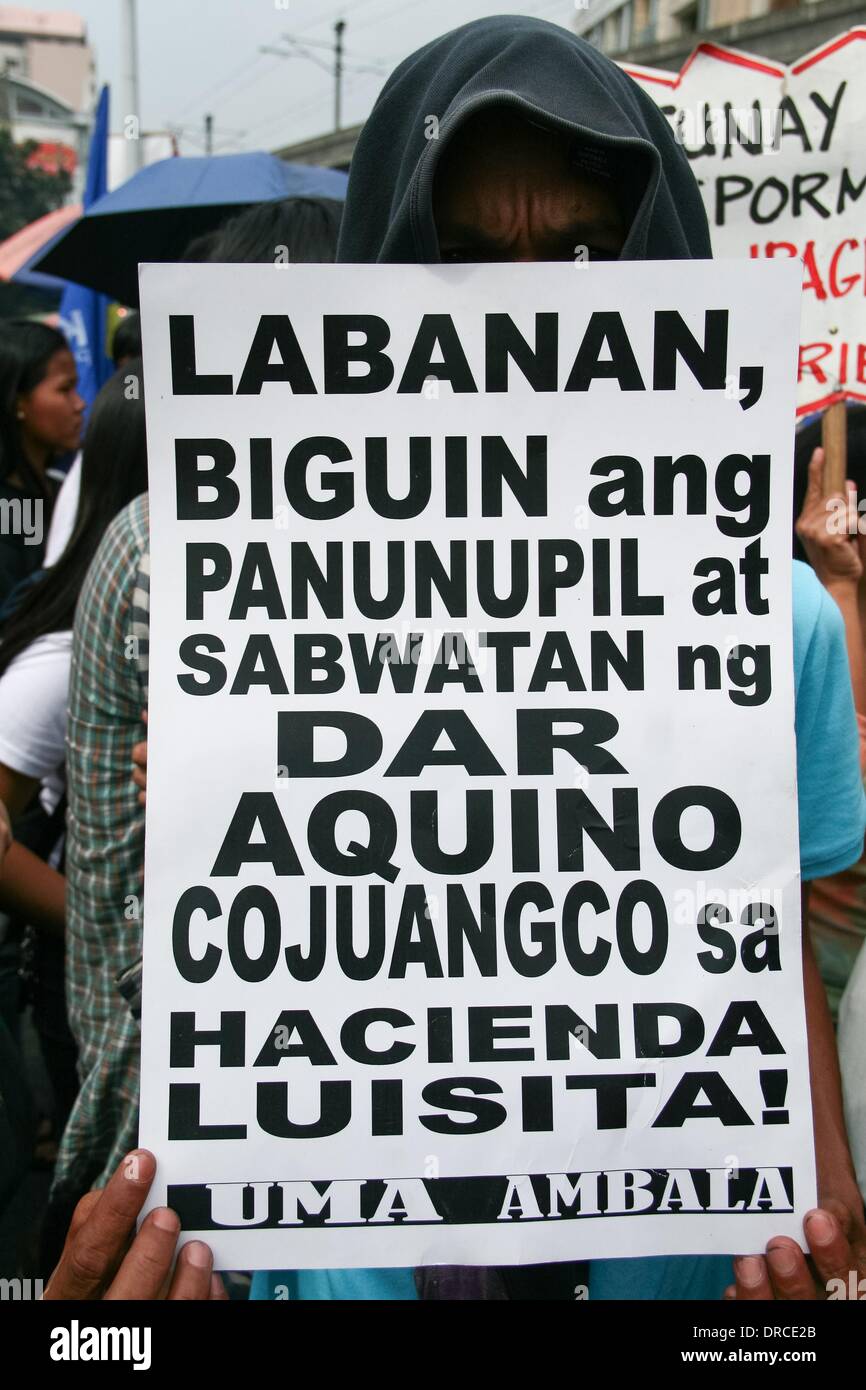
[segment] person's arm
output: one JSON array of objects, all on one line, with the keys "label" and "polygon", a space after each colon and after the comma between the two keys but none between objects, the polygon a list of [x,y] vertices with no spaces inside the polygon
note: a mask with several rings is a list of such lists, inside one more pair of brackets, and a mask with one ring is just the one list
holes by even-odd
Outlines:
[{"label": "person's arm", "polygon": [[[815,1137],[819,1202],[824,1206],[829,1202],[842,1204],[845,1212],[851,1215],[850,1233],[852,1241],[861,1245],[859,1253],[862,1273],[866,1273],[866,1228],[863,1206],[850,1153],[844,1116],[840,1070],[834,1031],[825,988],[821,979],[809,932],[803,931],[803,964],[810,1074]],[[808,885],[803,890],[803,922],[808,922]]]},{"label": "person's arm", "polygon": [[826,496],[823,489],[824,449],[814,450],[809,467],[807,490],[796,530],[812,568],[841,611],[845,626],[846,643],[856,712],[866,717],[866,649],[858,599],[858,588],[863,576],[863,560],[859,533],[856,488],[852,482],[847,482],[848,495]]},{"label": "person's arm", "polygon": [[[727,1289],[724,1297],[748,1301],[777,1299],[810,1301],[827,1297],[829,1280],[841,1279],[842,1297],[847,1297],[850,1271],[856,1272],[855,1289],[866,1272],[866,1221],[849,1149],[844,1120],[838,1059],[830,1014],[808,931],[803,929],[803,969],[816,1156],[819,1207],[805,1215],[804,1231],[814,1268],[810,1270],[805,1254],[792,1238],[781,1236],[769,1240],[765,1256],[746,1256],[735,1261],[735,1284]],[[803,888],[803,924],[807,921],[808,889]]]},{"label": "person's arm", "polygon": [[0,798],[0,869],[2,869],[2,865],[6,854],[12,843],[12,835],[10,819],[7,808],[4,802]]},{"label": "person's arm", "polygon": [[0,908],[9,913],[24,918],[35,927],[43,929],[56,938],[62,939],[64,934],[66,881],[64,876],[23,845],[13,842],[4,860],[0,877]]},{"label": "person's arm", "polygon": [[[0,873],[0,908],[7,912],[24,917],[36,927],[44,929],[54,936],[62,939],[65,923],[65,877],[24,846],[13,841],[4,859]],[[0,797],[14,817],[25,809],[38,789],[38,781],[0,763]]]},{"label": "person's arm", "polygon": [[846,640],[856,713],[866,718],[866,642],[861,621],[857,582],[835,582],[825,586],[839,607],[845,624]]}]

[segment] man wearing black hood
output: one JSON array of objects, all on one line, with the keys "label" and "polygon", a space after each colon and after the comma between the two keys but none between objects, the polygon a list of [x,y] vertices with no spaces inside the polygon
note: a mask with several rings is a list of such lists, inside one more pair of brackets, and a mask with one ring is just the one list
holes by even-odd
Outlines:
[{"label": "man wearing black hood", "polygon": [[[501,16],[466,25],[432,42],[405,60],[390,78],[365,126],[354,155],[338,253],[342,262],[405,262],[709,258],[711,252],[706,216],[689,164],[659,109],[620,69],[565,29],[531,18]],[[808,573],[795,575],[794,634],[801,856],[804,880],[846,866],[862,853],[864,823],[857,740],[841,617]],[[805,1229],[816,1272],[814,1281],[797,1243],[784,1236],[770,1241],[767,1256],[738,1260],[733,1293],[742,1298],[814,1298],[832,1276],[866,1272],[866,1229],[845,1135],[834,1041],[825,998],[808,941],[804,939],[804,967],[821,1209],[807,1216]],[[412,1299],[418,1292],[443,1297],[574,1297],[587,1266],[553,1265],[511,1270],[433,1272],[402,1269],[260,1272],[253,1280],[253,1298]],[[727,1256],[592,1261],[588,1279],[591,1298],[719,1298],[733,1275]],[[123,1217],[107,1198],[81,1214],[65,1259],[76,1263],[98,1243],[106,1270],[114,1270],[150,1177]],[[55,1297],[71,1297],[70,1285],[63,1266],[54,1277]],[[167,1273],[176,1236],[176,1223],[159,1254]],[[155,1238],[152,1212],[132,1247]],[[152,1297],[136,1273],[140,1297]]]}]

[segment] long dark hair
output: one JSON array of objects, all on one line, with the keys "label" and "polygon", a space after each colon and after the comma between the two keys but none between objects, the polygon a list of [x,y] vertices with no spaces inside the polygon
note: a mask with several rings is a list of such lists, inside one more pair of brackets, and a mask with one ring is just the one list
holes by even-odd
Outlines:
[{"label": "long dark hair", "polygon": [[290,262],[334,262],[343,208],[343,202],[323,197],[291,197],[281,200],[255,205],[236,215],[221,227],[207,256],[207,260],[223,263],[267,263],[276,261],[280,248],[286,248]]},{"label": "long dark hair", "polygon": [[17,416],[17,398],[35,389],[45,377],[48,362],[58,351],[69,350],[68,342],[60,331],[43,323],[26,320],[11,320],[2,324],[0,331],[0,481],[6,482],[12,474],[18,474],[27,490],[47,499],[53,496],[51,484],[42,478],[32,466],[22,445],[20,425]]},{"label": "long dark hair", "polygon": [[30,588],[0,630],[0,676],[17,656],[40,636],[71,629],[78,597],[88,570],[105,531],[118,512],[147,488],[146,438],[141,359],[129,363],[106,383],[94,401],[83,447],[81,485],[73,534],[58,561]]}]

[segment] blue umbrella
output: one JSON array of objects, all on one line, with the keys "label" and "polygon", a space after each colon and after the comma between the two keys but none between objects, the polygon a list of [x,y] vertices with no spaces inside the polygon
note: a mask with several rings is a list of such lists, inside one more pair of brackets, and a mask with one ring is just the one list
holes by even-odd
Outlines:
[{"label": "blue umbrella", "polygon": [[290,164],[262,151],[242,154],[199,157],[171,157],[144,168],[117,189],[98,199],[49,249],[33,259],[27,269],[68,279],[102,292],[126,305],[138,304],[138,263],[178,261],[191,239],[216,229],[231,215],[250,205],[293,197],[318,196],[344,201],[348,177],[339,171],[311,166]]},{"label": "blue umbrella", "polygon": [[[66,289],[68,282],[30,269],[29,261],[11,276],[11,283],[16,284],[61,296]],[[47,252],[44,247],[32,260],[40,259]]]}]

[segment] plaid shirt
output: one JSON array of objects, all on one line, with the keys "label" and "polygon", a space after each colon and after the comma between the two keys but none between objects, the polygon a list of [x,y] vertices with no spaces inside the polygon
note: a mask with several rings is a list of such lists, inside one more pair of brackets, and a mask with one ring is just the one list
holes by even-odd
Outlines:
[{"label": "plaid shirt", "polygon": [[143,737],[142,711],[147,702],[147,648],[149,609],[148,499],[145,493],[116,517],[105,535],[82,588],[74,628],[67,738],[68,819],[66,865],[67,887],[66,993],[70,1024],[78,1045],[81,1088],[63,1136],[54,1176],[53,1194],[79,1193],[106,1180],[125,1152],[137,1144],[139,1080],[139,1030],[117,988],[115,976],[141,956],[144,831],[144,814],[132,776],[132,746]]}]

